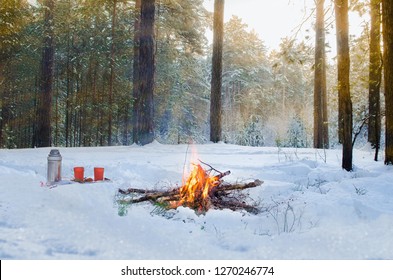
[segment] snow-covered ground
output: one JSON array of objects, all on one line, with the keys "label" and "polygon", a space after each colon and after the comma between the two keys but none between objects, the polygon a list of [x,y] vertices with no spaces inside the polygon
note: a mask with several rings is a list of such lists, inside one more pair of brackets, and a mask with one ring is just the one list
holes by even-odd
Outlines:
[{"label": "snow-covered ground", "polygon": [[223,180],[232,183],[259,179],[264,181],[262,186],[248,190],[249,196],[266,210],[258,215],[228,210],[210,210],[204,215],[197,215],[190,209],[182,207],[166,212],[147,202],[133,205],[127,209],[126,215],[118,215],[121,210],[116,203],[117,189],[130,187],[163,189],[180,186],[186,158],[190,158],[191,150],[187,145],[163,145],[156,142],[146,146],[83,148],[59,148],[63,158],[63,179],[73,179],[73,166],[85,166],[85,176],[93,177],[93,166],[105,167],[105,176],[112,181],[92,184],[60,184],[52,189],[45,186],[48,148],[13,150],[0,150],[0,259],[389,259],[393,259],[393,167],[384,165],[382,161],[374,163],[372,151],[354,150],[355,171],[349,173],[341,170],[341,150],[290,149],[246,147],[224,144],[195,145],[200,159],[220,170],[233,172]]}]

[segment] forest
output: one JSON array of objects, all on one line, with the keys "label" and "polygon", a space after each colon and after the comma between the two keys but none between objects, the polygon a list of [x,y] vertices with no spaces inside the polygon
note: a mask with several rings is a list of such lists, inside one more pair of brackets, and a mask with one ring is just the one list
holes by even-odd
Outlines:
[{"label": "forest", "polygon": [[[214,12],[207,11],[202,0],[1,0],[0,11],[0,148],[23,148],[56,146],[77,147],[147,144],[155,140],[167,144],[221,142],[240,145],[255,146],[334,148],[342,145],[343,152],[342,167],[348,171],[352,169],[352,147],[370,145],[375,149],[375,161],[380,150],[385,151],[385,164],[393,164],[393,59],[393,2],[385,0],[317,0],[310,16],[314,22],[308,36],[301,38],[288,35],[276,50],[267,50],[262,38],[236,15],[224,24],[225,0],[214,0]],[[350,11],[367,16],[360,37],[348,36],[348,15]],[[336,33],[338,53],[324,39],[328,33]],[[206,30],[213,30],[213,42],[208,41]]]}]

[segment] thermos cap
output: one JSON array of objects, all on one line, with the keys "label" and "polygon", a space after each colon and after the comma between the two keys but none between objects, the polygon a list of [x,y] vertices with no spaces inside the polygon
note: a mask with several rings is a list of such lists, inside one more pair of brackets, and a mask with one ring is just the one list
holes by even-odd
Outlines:
[{"label": "thermos cap", "polygon": [[52,149],[49,154],[49,156],[60,156],[60,153],[58,149]]},{"label": "thermos cap", "polygon": [[48,156],[48,160],[61,160],[61,158],[62,158],[60,153],[58,149],[52,149],[49,154]]}]

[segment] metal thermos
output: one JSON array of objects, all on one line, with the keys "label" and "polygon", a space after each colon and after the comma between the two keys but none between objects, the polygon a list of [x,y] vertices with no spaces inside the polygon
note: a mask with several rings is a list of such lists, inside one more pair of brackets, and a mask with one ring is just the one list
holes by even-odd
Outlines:
[{"label": "metal thermos", "polygon": [[48,157],[48,163],[47,182],[49,184],[53,184],[51,183],[57,182],[61,180],[61,164],[62,158],[58,149],[52,149],[49,154]]}]

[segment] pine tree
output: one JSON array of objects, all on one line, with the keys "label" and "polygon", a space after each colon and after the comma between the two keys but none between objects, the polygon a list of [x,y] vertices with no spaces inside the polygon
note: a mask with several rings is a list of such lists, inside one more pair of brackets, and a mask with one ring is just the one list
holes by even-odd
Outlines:
[{"label": "pine tree", "polygon": [[342,153],[342,168],[348,171],[352,171],[352,105],[350,93],[349,70],[350,72],[349,43],[349,39],[348,34],[349,30],[348,17],[348,0],[335,0],[336,31],[337,44],[338,83],[339,107],[339,133],[341,136],[343,146]]},{"label": "pine tree", "polygon": [[133,142],[143,145],[150,143],[154,140],[154,126],[153,122],[154,110],[153,105],[155,66],[155,37],[154,33],[155,19],[155,0],[143,0],[141,3],[140,39],[139,62],[139,77],[138,98],[135,100],[137,108],[136,125],[137,132]]},{"label": "pine tree", "polygon": [[139,55],[140,27],[141,5],[141,0],[135,0],[134,17],[134,32],[133,53],[134,57],[133,62],[133,142],[137,143],[138,133],[138,118],[139,112],[138,114],[139,106]]},{"label": "pine tree", "polygon": [[368,140],[375,149],[375,160],[378,161],[378,151],[380,146],[381,128],[380,101],[380,89],[382,68],[381,55],[381,36],[380,32],[381,24],[381,0],[371,0],[370,5],[371,16],[370,19],[370,41],[369,46],[370,46],[369,69],[369,110],[368,133]]},{"label": "pine tree", "polygon": [[10,138],[15,138],[13,134],[21,132],[13,125],[13,119],[17,117],[15,107],[15,100],[22,97],[15,94],[15,89],[21,86],[17,79],[21,76],[16,72],[19,64],[19,56],[23,47],[23,30],[27,23],[26,11],[27,9],[27,4],[25,0],[20,1],[12,0],[3,0],[0,5],[0,147],[13,147],[16,145]]},{"label": "pine tree", "polygon": [[389,165],[393,165],[393,67],[393,2],[390,0],[382,0],[382,13],[383,35],[383,40],[384,44],[383,46],[384,52],[383,56],[384,68],[384,79],[385,101],[386,122],[385,157],[385,164]]},{"label": "pine tree", "polygon": [[325,39],[324,14],[324,0],[318,0],[316,10],[316,35],[315,58],[314,91],[314,148],[329,148],[328,126],[327,105],[326,71]]},{"label": "pine tree", "polygon": [[38,119],[35,141],[36,146],[41,147],[47,147],[51,146],[51,134],[52,130],[51,128],[52,106],[53,91],[54,71],[54,18],[53,14],[54,10],[54,0],[46,0],[44,3],[44,29],[43,48],[41,64],[40,89],[40,96],[37,113]]},{"label": "pine tree", "polygon": [[225,0],[215,0],[214,5],[213,39],[212,73],[211,83],[210,124],[210,140],[215,143],[221,141],[222,133],[222,100],[221,96],[222,82],[222,61],[223,39],[223,28],[224,6]]},{"label": "pine tree", "polygon": [[108,146],[112,146],[112,131],[113,109],[114,91],[115,69],[115,37],[116,31],[115,33],[117,22],[116,23],[117,11],[117,0],[113,0],[112,18],[111,31],[111,38],[110,61],[110,67],[109,88],[108,105],[109,109],[108,114],[108,141],[107,139]]}]

